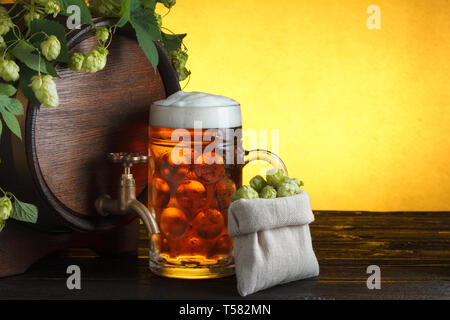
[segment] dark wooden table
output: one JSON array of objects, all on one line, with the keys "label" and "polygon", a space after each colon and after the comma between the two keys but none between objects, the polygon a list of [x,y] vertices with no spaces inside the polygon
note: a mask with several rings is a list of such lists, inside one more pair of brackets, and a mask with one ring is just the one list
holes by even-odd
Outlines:
[{"label": "dark wooden table", "polygon": [[[450,213],[372,213],[350,212],[316,212],[316,220],[311,226],[314,246],[321,268],[319,277],[282,285],[251,295],[248,299],[450,299]],[[189,280],[167,279],[152,275],[148,268],[148,242],[143,231],[138,256],[125,256],[113,258],[98,257],[91,251],[84,249],[72,249],[43,259],[32,266],[28,272],[23,275],[0,279],[0,299],[205,299],[240,299],[236,289],[235,277],[209,280]],[[74,264],[80,266],[82,273],[82,290],[70,290],[66,289],[67,267]],[[369,290],[366,285],[367,277],[366,268],[370,265],[378,265],[381,269],[381,290]]]}]

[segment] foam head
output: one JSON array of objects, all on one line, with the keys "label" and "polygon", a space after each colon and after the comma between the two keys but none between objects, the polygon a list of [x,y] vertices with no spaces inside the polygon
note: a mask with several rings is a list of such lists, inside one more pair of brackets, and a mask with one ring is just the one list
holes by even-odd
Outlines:
[{"label": "foam head", "polygon": [[155,127],[182,128],[190,129],[195,127],[200,123],[203,129],[215,128],[234,128],[242,125],[240,104],[234,100],[226,97],[199,92],[186,92],[180,91],[163,100],[157,101],[152,104],[150,111],[150,125]]}]

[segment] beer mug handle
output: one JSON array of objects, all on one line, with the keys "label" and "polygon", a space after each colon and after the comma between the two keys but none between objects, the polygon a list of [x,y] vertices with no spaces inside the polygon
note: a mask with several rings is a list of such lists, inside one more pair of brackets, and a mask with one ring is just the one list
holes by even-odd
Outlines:
[{"label": "beer mug handle", "polygon": [[286,176],[288,175],[288,172],[286,167],[283,161],[275,154],[269,151],[261,149],[254,149],[256,150],[251,150],[249,151],[245,150],[244,160],[246,165],[251,162],[258,160],[262,160],[267,162],[271,164],[273,167],[280,168],[283,170]]}]

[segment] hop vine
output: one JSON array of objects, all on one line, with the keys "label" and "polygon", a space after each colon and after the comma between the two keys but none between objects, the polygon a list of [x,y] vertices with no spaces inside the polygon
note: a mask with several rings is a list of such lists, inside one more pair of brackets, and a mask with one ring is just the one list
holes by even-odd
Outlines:
[{"label": "hop vine", "polygon": [[[180,81],[188,80],[192,72],[187,68],[188,50],[183,41],[187,34],[177,34],[166,27],[163,20],[176,4],[176,0],[88,0],[88,6],[84,1],[74,0],[15,0],[13,5],[0,6],[0,140],[4,125],[19,139],[23,139],[17,117],[22,116],[25,111],[20,101],[15,98],[18,87],[33,106],[39,107],[56,108],[60,101],[54,79],[59,76],[54,66],[55,63],[66,65],[74,72],[80,72],[88,74],[99,72],[107,66],[110,45],[118,28],[130,25],[135,31],[138,43],[152,65],[156,69],[159,63],[155,42],[159,42],[169,54]],[[66,35],[68,31],[61,16],[70,16],[66,9],[72,5],[80,6],[81,22],[92,27],[95,32],[96,46],[85,52],[69,52]],[[0,188],[0,232],[3,228],[7,220],[11,218],[28,222],[37,222],[37,208],[31,204],[19,201],[13,194]],[[106,17],[116,19],[116,23],[111,26],[96,26],[93,21],[93,17]]]}]

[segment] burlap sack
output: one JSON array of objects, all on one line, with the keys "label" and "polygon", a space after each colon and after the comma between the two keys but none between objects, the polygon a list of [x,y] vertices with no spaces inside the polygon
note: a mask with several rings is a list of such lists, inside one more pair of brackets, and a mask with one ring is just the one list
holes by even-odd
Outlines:
[{"label": "burlap sack", "polygon": [[320,273],[317,259],[313,251],[309,225],[314,219],[307,193],[303,190],[300,194],[289,197],[270,199],[239,200],[232,203],[229,209],[228,218],[228,233],[235,238],[234,252],[239,295],[244,296],[280,284],[316,276]]}]

